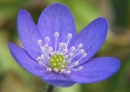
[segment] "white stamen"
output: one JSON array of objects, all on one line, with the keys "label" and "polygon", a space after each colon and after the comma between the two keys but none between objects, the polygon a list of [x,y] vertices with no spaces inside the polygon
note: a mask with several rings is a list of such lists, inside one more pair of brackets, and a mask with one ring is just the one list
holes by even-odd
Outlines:
[{"label": "white stamen", "polygon": [[66,49],[68,47],[70,39],[72,38],[72,34],[70,32],[67,36],[68,40],[67,39]]},{"label": "white stamen", "polygon": [[57,42],[59,34],[60,33],[56,32],[54,33],[55,41],[55,52],[57,48]]},{"label": "white stamen", "polygon": [[51,72],[52,70],[52,68],[48,67],[47,66],[47,70]]},{"label": "white stamen", "polygon": [[83,47],[83,44],[79,44],[78,47],[81,48]]},{"label": "white stamen", "polygon": [[75,51],[75,47],[73,45],[71,48],[71,52],[74,52]]},{"label": "white stamen", "polygon": [[82,49],[78,51],[80,52],[78,53],[82,53],[80,54],[84,53],[84,49]]},{"label": "white stamen", "polygon": [[83,53],[82,56],[85,57],[88,55],[85,53]]},{"label": "white stamen", "polygon": [[49,41],[49,37],[45,37],[45,42],[48,43]]},{"label": "white stamen", "polygon": [[42,42],[42,40],[38,40],[38,45],[41,46]]},{"label": "white stamen", "polygon": [[67,36],[68,39],[71,39],[72,38],[72,34],[70,32]]},{"label": "white stamen", "polygon": [[81,65],[78,69],[78,70],[82,70],[83,68]]},{"label": "white stamen", "polygon": [[56,33],[55,31],[54,36],[56,39],[59,35],[59,33],[57,32]]},{"label": "white stamen", "polygon": [[37,57],[37,60],[38,62],[41,61],[41,57]]},{"label": "white stamen", "polygon": [[53,53],[53,48],[51,47],[49,47],[49,54]]},{"label": "white stamen", "polygon": [[75,66],[77,66],[79,63],[79,61],[77,61],[72,64]]},{"label": "white stamen", "polygon": [[65,71],[65,69],[61,69],[61,72],[59,73],[64,73]]},{"label": "white stamen", "polygon": [[67,45],[66,43],[63,43],[63,48],[66,49]]},{"label": "white stamen", "polygon": [[63,52],[64,53],[66,54],[68,51],[68,49],[64,49]]},{"label": "white stamen", "polygon": [[53,71],[58,72],[58,69],[56,68],[53,69],[55,70]]},{"label": "white stamen", "polygon": [[70,53],[70,58],[74,57],[74,53]]},{"label": "white stamen", "polygon": [[43,61],[44,59],[44,55],[42,53],[41,58]]},{"label": "white stamen", "polygon": [[66,74],[70,74],[72,72],[68,70],[69,71],[65,71]]}]

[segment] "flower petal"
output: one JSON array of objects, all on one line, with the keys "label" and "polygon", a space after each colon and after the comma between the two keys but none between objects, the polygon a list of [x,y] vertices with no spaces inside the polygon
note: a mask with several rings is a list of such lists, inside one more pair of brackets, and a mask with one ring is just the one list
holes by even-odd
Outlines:
[{"label": "flower petal", "polygon": [[30,56],[32,56],[32,58],[36,59],[37,57],[38,55],[39,57],[40,50],[38,46],[38,43],[37,42],[40,38],[40,34],[38,32],[37,26],[35,24],[32,19],[30,15],[27,11],[28,10],[20,10],[18,16],[17,20],[18,28],[18,32],[23,45],[28,53],[29,53]]},{"label": "flower petal", "polygon": [[76,31],[75,22],[73,17],[70,11],[67,6],[64,5],[59,3],[55,3],[57,4],[53,4],[47,7],[42,13],[38,21],[38,25],[37,25],[43,38],[48,37],[50,37],[51,38],[49,44],[52,46],[54,46],[55,39],[54,37],[54,33],[57,32],[59,33],[59,37],[58,42],[67,42],[67,36],[70,32],[73,36],[74,38],[76,35]]},{"label": "flower petal", "polygon": [[78,44],[82,43],[83,44],[83,48],[87,54],[86,58],[82,59],[82,61],[80,61],[80,65],[81,64],[85,62],[91,58],[92,58],[94,54],[98,51],[104,42],[106,38],[107,34],[108,26],[107,20],[104,18],[98,18],[93,21],[87,26],[77,35],[74,43],[77,48]]},{"label": "flower petal", "polygon": [[16,44],[10,43],[9,42],[9,47],[12,55],[17,62],[25,69],[29,72],[37,76],[42,76],[46,74],[47,73],[45,67],[41,66],[42,65],[38,64],[38,62],[34,60],[29,56],[25,50],[20,47],[15,45]]},{"label": "flower petal", "polygon": [[116,72],[117,72],[120,66],[120,63],[118,59],[110,57],[98,57],[100,58],[95,58],[90,60],[82,65],[83,67],[83,69],[79,71],[72,71],[70,75],[67,77],[70,78],[74,81],[80,83],[91,83],[101,81],[110,77],[111,76]]},{"label": "flower petal", "polygon": [[67,87],[71,86],[75,84],[76,83],[70,80],[67,80],[62,74],[51,72],[53,73],[51,73],[48,75],[46,75],[42,77],[43,81],[44,81],[54,86],[61,87]]}]

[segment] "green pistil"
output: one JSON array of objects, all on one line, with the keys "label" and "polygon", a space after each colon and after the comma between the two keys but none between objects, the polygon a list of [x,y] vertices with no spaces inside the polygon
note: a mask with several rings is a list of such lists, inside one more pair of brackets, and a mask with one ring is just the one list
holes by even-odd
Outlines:
[{"label": "green pistil", "polygon": [[63,68],[67,66],[68,63],[66,62],[64,63],[65,58],[66,59],[64,55],[57,54],[53,54],[55,55],[51,55],[53,56],[49,59],[50,65],[52,69],[57,68],[59,72],[62,68]]}]

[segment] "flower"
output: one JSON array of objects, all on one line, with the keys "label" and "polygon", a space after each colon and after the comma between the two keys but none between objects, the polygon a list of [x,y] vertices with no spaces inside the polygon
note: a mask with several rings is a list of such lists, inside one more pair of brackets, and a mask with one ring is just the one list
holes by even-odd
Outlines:
[{"label": "flower", "polygon": [[20,39],[24,47],[25,48],[22,48],[12,43],[9,43],[9,47],[12,55],[17,62],[25,69],[32,74],[42,77],[43,81],[50,84],[54,86],[63,87],[68,87],[73,85],[76,83],[91,83],[101,81],[109,77],[116,72],[119,68],[120,67],[120,63],[118,59],[111,57],[104,57],[92,58],[94,54],[98,51],[104,42],[106,38],[108,28],[108,24],[106,19],[101,17],[96,19],[83,29],[77,35],[76,32],[75,21],[70,11],[65,5],[58,3],[51,5],[44,10],[39,18],[37,26],[36,26],[31,17],[29,13],[25,10],[20,10],[18,16],[17,22],[18,26],[18,33],[20,37]]}]

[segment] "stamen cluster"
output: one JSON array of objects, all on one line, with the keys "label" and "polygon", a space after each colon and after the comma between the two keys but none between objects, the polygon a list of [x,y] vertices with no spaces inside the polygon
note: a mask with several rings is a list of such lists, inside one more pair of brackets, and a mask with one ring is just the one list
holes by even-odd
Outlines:
[{"label": "stamen cluster", "polygon": [[[87,56],[87,55],[84,50],[85,49],[81,49],[83,48],[83,44],[82,43],[78,45],[78,48],[74,47],[76,46],[71,46],[71,47],[69,50],[68,47],[69,43],[72,37],[72,35],[70,32],[67,36],[67,41],[66,43],[62,42],[61,41],[58,45],[58,41],[59,33],[57,32],[54,33],[55,40],[54,44],[54,48],[50,46],[49,45],[50,38],[49,37],[45,37],[45,44],[43,45],[42,39],[38,40],[38,44],[40,48],[42,53],[41,55],[37,57],[37,60],[39,63],[40,64],[47,68],[48,71],[52,72],[52,71],[61,73],[65,73],[67,74],[71,73],[71,70],[79,71],[80,70],[84,67],[80,66],[79,65],[79,61],[83,59],[83,58]],[[73,63],[70,62],[73,60],[75,60],[76,57],[76,61]],[[77,58],[78,56],[78,60]]]}]

